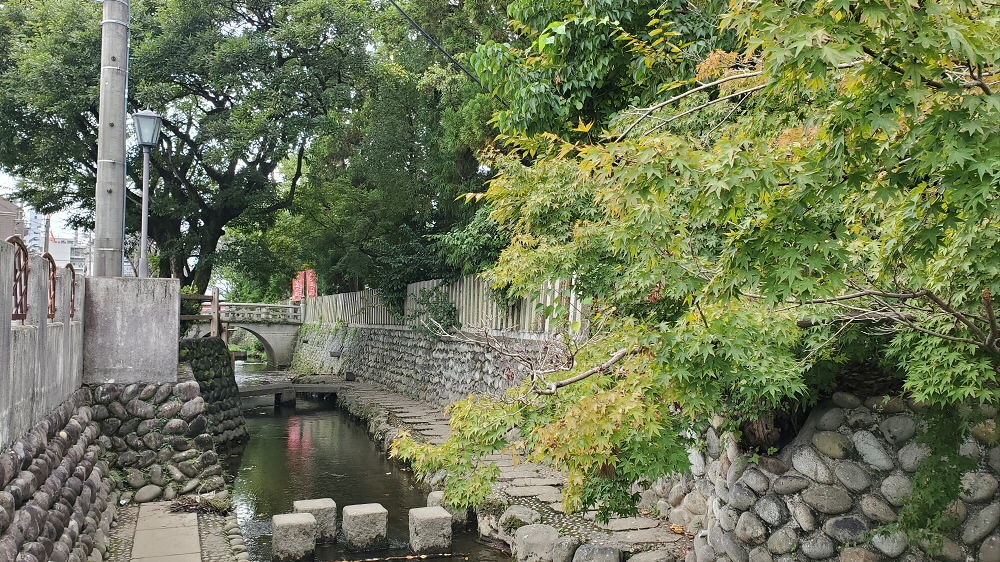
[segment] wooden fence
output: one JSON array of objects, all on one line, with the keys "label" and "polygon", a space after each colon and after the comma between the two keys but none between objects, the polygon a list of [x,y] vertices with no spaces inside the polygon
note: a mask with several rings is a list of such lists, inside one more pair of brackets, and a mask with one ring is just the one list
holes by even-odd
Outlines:
[{"label": "wooden fence", "polygon": [[406,298],[402,315],[394,312],[383,304],[376,291],[368,290],[306,299],[304,306],[304,322],[309,323],[343,323],[355,325],[398,326],[419,324],[425,308],[421,303],[425,291],[438,289],[455,306],[458,324],[467,329],[488,328],[492,330],[518,332],[551,333],[557,324],[538,305],[553,305],[559,300],[567,307],[570,322],[583,321],[587,312],[576,293],[569,292],[570,282],[555,282],[546,285],[541,292],[542,296],[537,300],[518,299],[510,306],[501,305],[487,282],[469,275],[455,281],[429,280],[408,285]]}]

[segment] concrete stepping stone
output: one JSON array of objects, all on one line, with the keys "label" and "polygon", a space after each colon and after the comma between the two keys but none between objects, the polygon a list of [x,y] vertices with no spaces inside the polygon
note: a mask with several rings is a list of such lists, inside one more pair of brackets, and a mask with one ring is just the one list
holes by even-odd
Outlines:
[{"label": "concrete stepping stone", "polygon": [[511,486],[560,486],[564,484],[565,480],[554,478],[531,477],[529,478],[517,478],[511,481]]},{"label": "concrete stepping stone", "polygon": [[614,539],[623,542],[633,544],[666,543],[671,543],[678,542],[686,537],[683,535],[674,533],[667,529],[660,527],[647,529],[613,532]]},{"label": "concrete stepping stone", "polygon": [[388,511],[380,504],[376,503],[351,505],[344,507],[342,517],[342,527],[346,541],[349,547],[358,550],[368,550],[380,548],[384,545],[387,539],[387,533]]},{"label": "concrete stepping stone", "polygon": [[331,542],[335,540],[337,532],[337,505],[332,498],[322,498],[318,499],[293,501],[293,511],[296,513],[310,513],[316,518],[316,540],[320,542],[328,541]]},{"label": "concrete stepping stone", "polygon": [[277,561],[288,562],[301,560],[312,556],[315,550],[317,521],[313,514],[309,513],[276,514],[272,519],[272,559]]},{"label": "concrete stepping stone", "polygon": [[442,507],[438,506],[410,509],[408,514],[409,530],[409,542],[411,550],[417,554],[436,553],[444,553],[451,550],[452,534],[452,514]]}]

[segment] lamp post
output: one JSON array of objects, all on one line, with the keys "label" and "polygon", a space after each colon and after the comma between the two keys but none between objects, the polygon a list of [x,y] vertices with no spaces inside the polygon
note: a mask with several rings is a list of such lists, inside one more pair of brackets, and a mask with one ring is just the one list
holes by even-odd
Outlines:
[{"label": "lamp post", "polygon": [[160,132],[161,122],[161,116],[149,110],[144,110],[133,114],[133,121],[138,143],[143,151],[143,176],[140,245],[140,256],[138,270],[138,275],[141,279],[149,276],[148,253],[147,249],[149,202],[149,192],[151,157],[152,148],[157,144]]}]

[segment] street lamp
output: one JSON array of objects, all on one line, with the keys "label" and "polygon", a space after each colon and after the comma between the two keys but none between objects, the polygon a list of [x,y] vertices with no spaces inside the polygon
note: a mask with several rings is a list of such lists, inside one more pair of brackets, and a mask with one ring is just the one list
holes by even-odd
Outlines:
[{"label": "street lamp", "polygon": [[138,276],[142,278],[149,277],[149,271],[147,245],[149,204],[149,192],[151,157],[152,150],[157,144],[160,132],[161,118],[158,114],[149,110],[145,110],[133,114],[133,122],[138,142],[143,151],[143,174],[140,249],[140,255],[138,271]]}]

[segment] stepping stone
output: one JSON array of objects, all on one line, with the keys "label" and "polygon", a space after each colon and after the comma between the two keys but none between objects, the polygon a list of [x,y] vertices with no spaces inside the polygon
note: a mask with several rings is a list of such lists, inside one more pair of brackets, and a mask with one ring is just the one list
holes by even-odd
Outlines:
[{"label": "stepping stone", "polygon": [[614,532],[613,535],[615,539],[626,543],[639,544],[662,543],[673,543],[685,539],[684,535],[674,533],[666,529],[657,527],[648,529],[626,531]]},{"label": "stepping stone", "polygon": [[280,561],[296,561],[312,556],[315,549],[317,529],[317,520],[311,513],[276,514],[272,519],[273,532],[272,537],[272,559]]},{"label": "stepping stone", "polygon": [[293,511],[296,513],[310,513],[316,518],[316,537],[317,541],[328,541],[332,542],[336,538],[337,528],[337,505],[333,499],[329,498],[320,498],[322,499],[303,500],[293,501]]},{"label": "stepping stone", "polygon": [[562,502],[564,497],[562,493],[557,490],[554,492],[545,492],[537,495],[536,498],[540,501],[547,503],[557,503]]},{"label": "stepping stone", "polygon": [[356,550],[368,550],[380,548],[386,544],[388,511],[380,504],[372,503],[346,506],[343,511],[342,527],[348,546]]},{"label": "stepping stone", "polygon": [[409,510],[409,541],[411,550],[417,554],[432,553],[444,553],[450,551],[452,539],[452,515],[441,506],[417,508]]},{"label": "stepping stone", "polygon": [[550,486],[511,486],[504,491],[512,497],[535,497],[544,494],[557,494],[561,496],[561,494],[557,488]]},{"label": "stepping stone", "polygon": [[550,478],[532,477],[530,478],[516,478],[511,483],[512,486],[558,486],[563,485],[566,481],[555,478]]},{"label": "stepping stone", "polygon": [[600,527],[611,531],[620,531],[646,529],[658,527],[660,523],[658,520],[644,517],[628,517],[626,518],[620,518],[612,519],[604,524],[599,524]]}]

